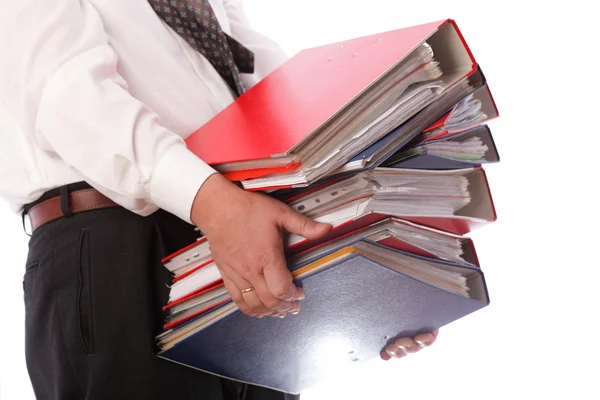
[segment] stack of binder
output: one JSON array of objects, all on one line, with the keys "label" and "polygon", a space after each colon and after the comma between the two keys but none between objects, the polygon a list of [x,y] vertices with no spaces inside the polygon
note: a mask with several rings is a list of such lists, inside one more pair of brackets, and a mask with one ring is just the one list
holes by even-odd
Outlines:
[{"label": "stack of binder", "polygon": [[303,286],[306,294],[301,313],[285,318],[252,318],[241,313],[225,289],[205,237],[162,260],[173,277],[169,301],[165,306],[165,331],[156,338],[160,357],[220,376],[295,394],[345,367],[377,357],[388,342],[398,337],[433,331],[490,304],[485,281],[472,240],[463,235],[497,219],[483,165],[500,160],[487,122],[499,115],[488,84],[454,21],[450,19],[302,50],[186,139],[188,146],[198,156],[245,189],[265,191],[312,219],[333,225],[331,232],[317,241],[294,235],[286,235],[284,246],[289,267],[297,285]]}]

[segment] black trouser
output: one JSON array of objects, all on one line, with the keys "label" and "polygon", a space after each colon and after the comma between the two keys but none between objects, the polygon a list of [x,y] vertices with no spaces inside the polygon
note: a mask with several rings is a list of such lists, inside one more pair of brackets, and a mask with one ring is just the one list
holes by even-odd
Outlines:
[{"label": "black trouser", "polygon": [[[162,257],[194,241],[198,235],[190,225],[161,210],[149,217],[142,217],[121,208],[85,212],[48,223],[35,231],[31,237],[23,285],[26,314],[26,356],[28,369],[37,399],[111,399],[277,399],[294,398],[274,391],[222,379],[156,357],[155,335],[160,332],[162,318],[161,309],[168,296],[169,274],[160,262]],[[259,364],[248,368],[260,368]]]}]

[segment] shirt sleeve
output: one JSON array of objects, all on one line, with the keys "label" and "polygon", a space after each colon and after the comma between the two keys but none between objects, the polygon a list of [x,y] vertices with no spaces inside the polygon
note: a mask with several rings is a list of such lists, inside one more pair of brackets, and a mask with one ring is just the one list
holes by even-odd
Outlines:
[{"label": "shirt sleeve", "polygon": [[223,3],[230,24],[231,36],[242,44],[254,53],[255,65],[255,69],[253,74],[242,74],[242,78],[247,87],[251,87],[273,71],[287,60],[288,56],[278,43],[273,40],[252,27],[245,13],[243,6],[243,0],[224,0]]},{"label": "shirt sleeve", "polygon": [[0,64],[0,93],[9,110],[24,132],[30,133],[37,146],[58,157],[85,176],[88,182],[110,197],[114,193],[130,199],[128,208],[142,214],[153,205],[166,210],[189,222],[192,204],[198,190],[214,170],[188,150],[182,138],[161,125],[159,118],[147,107],[129,93],[127,83],[117,71],[118,58],[110,44],[100,18],[94,7],[85,0],[20,0],[7,3],[0,13],[0,46],[3,60]]}]

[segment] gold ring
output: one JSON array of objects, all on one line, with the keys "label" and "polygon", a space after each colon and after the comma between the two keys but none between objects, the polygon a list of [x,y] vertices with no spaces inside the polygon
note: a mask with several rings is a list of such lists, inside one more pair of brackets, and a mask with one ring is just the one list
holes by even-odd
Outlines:
[{"label": "gold ring", "polygon": [[254,288],[252,287],[251,287],[241,290],[241,293],[246,293],[254,290]]}]

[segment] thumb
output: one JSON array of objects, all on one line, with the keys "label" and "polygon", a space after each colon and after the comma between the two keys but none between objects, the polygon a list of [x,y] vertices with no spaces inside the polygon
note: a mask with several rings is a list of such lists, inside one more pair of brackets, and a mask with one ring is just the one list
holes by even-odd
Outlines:
[{"label": "thumb", "polygon": [[317,222],[301,214],[290,208],[282,215],[281,225],[286,231],[306,238],[307,239],[312,240],[317,239],[323,236],[331,230],[331,225],[329,224]]}]

